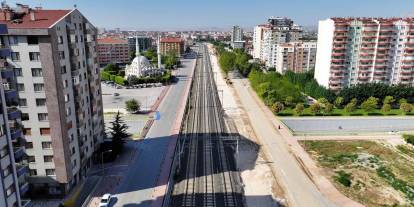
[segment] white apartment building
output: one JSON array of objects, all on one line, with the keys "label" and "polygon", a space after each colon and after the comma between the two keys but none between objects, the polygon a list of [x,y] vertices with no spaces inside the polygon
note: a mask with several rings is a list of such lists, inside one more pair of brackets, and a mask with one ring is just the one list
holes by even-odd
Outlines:
[{"label": "white apartment building", "polygon": [[339,90],[345,87],[357,84],[375,82],[387,84],[396,84],[413,85],[414,81],[414,18],[331,18],[319,22],[317,51],[315,74],[315,79],[322,85],[333,90]]},{"label": "white apartment building", "polygon": [[31,184],[31,192],[40,196],[44,195],[63,196],[85,176],[92,163],[92,157],[102,141],[104,130],[100,81],[96,50],[96,39],[97,29],[77,10],[45,10],[41,8],[31,9],[27,5],[19,5],[15,8],[11,8],[4,4],[0,11],[0,24],[7,24],[9,31],[5,44],[11,49],[11,55],[7,61],[13,66],[17,77],[17,89],[19,93],[19,108],[22,112],[22,122],[27,143],[26,148],[30,171],[29,183]]},{"label": "white apartment building", "polygon": [[289,43],[282,43],[273,45],[271,55],[270,61],[266,62],[268,67],[274,67],[278,73],[284,73],[289,70],[295,72],[306,72],[314,69],[316,60],[316,42],[291,42]]},{"label": "white apartment building", "polygon": [[245,43],[243,39],[243,29],[239,26],[233,26],[231,34],[231,46],[234,48],[244,48],[244,43]]}]

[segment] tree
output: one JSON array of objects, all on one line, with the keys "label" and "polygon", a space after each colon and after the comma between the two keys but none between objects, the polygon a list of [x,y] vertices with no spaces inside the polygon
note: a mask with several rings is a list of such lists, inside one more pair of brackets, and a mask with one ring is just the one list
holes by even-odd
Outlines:
[{"label": "tree", "polygon": [[400,109],[403,110],[403,111],[405,114],[411,112],[413,108],[413,105],[409,103],[403,103],[400,105]]},{"label": "tree", "polygon": [[403,98],[402,97],[399,101],[399,105],[402,105],[404,103],[408,103],[407,99]]},{"label": "tree", "polygon": [[383,101],[384,106],[386,104],[390,105],[394,103],[395,102],[395,98],[394,100],[393,96],[386,96]]},{"label": "tree", "polygon": [[293,97],[291,96],[287,96],[284,102],[286,106],[291,106],[293,103]]},{"label": "tree", "polygon": [[351,113],[351,112],[355,111],[356,107],[356,104],[355,103],[351,101],[351,102],[346,105],[345,108],[344,108],[347,113]]},{"label": "tree", "polygon": [[126,110],[131,113],[134,113],[139,111],[141,106],[141,104],[135,99],[130,99],[125,102]]},{"label": "tree", "polygon": [[350,103],[352,103],[356,106],[358,102],[358,99],[356,98],[352,98],[354,99],[351,99]]},{"label": "tree", "polygon": [[320,103],[322,106],[326,106],[324,105],[329,102],[328,101],[327,99],[322,97],[323,98],[320,98],[317,100],[319,104]]},{"label": "tree", "polygon": [[329,114],[330,113],[333,111],[333,106],[334,108],[333,104],[332,104],[328,102],[325,104],[324,111],[324,112]]},{"label": "tree", "polygon": [[272,104],[271,108],[272,112],[276,114],[282,111],[283,111],[284,107],[283,103],[279,102],[276,102]]},{"label": "tree", "polygon": [[344,99],[343,97],[339,96],[335,99],[334,103],[335,107],[340,108],[342,106]]},{"label": "tree", "polygon": [[382,109],[381,107],[381,111],[385,112],[385,113],[390,111],[391,109],[391,105],[389,104],[383,104]]},{"label": "tree", "polygon": [[126,139],[129,135],[127,131],[128,127],[125,123],[121,116],[119,111],[118,111],[114,118],[114,119],[111,123],[110,121],[111,126],[109,127],[111,136],[112,138],[112,152],[115,156],[121,153],[123,149],[123,145],[125,142],[125,137]]},{"label": "tree", "polygon": [[310,107],[310,111],[315,114],[319,113],[321,109],[321,107],[319,103],[313,103]]},{"label": "tree", "polygon": [[296,103],[295,111],[298,115],[302,114],[304,110],[304,105],[302,103],[298,103],[297,105]]},{"label": "tree", "polygon": [[368,112],[370,112],[376,109],[378,104],[378,98],[372,97],[372,96],[370,97],[361,104],[361,108]]}]

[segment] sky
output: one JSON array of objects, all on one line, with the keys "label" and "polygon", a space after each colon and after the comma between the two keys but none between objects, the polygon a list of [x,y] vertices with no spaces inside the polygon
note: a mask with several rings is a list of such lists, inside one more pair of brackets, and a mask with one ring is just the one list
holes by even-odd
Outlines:
[{"label": "sky", "polygon": [[10,6],[14,6],[16,2],[27,4],[33,7],[38,6],[49,9],[72,9],[75,5],[94,25],[99,27],[144,30],[170,30],[214,28],[224,29],[229,28],[233,25],[239,25],[245,28],[251,28],[255,25],[266,22],[267,18],[271,16],[277,16],[288,17],[294,20],[297,24],[305,26],[317,26],[319,20],[331,17],[368,16],[383,17],[404,17],[409,16],[414,17],[414,0],[16,0],[8,0],[7,2]]}]

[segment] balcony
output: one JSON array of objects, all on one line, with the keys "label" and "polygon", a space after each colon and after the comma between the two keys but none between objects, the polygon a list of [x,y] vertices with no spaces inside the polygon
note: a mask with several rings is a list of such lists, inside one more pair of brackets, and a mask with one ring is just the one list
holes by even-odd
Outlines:
[{"label": "balcony", "polygon": [[21,113],[19,109],[18,111],[18,109],[14,107],[11,107],[7,109],[8,118],[9,120],[13,120],[20,119],[21,117]]},{"label": "balcony", "polygon": [[17,176],[20,177],[20,176],[29,174],[29,167],[26,165],[17,164],[16,167],[17,172]]},{"label": "balcony", "polygon": [[5,95],[6,101],[12,101],[17,100],[18,96],[18,92],[16,90],[12,89],[7,90],[5,86]]},{"label": "balcony", "polygon": [[9,48],[0,47],[0,57],[5,57],[3,58],[8,57],[11,55],[11,49]]},{"label": "balcony", "polygon": [[23,184],[24,185],[19,186],[20,192],[21,195],[25,195],[28,191],[29,189],[29,185],[27,182]]},{"label": "balcony", "polygon": [[14,148],[14,154],[15,160],[20,160],[25,154],[25,149],[22,147],[18,147]]},{"label": "balcony", "polygon": [[8,33],[8,29],[6,24],[0,24],[0,35],[7,35]]},{"label": "balcony", "polygon": [[22,137],[22,130],[18,128],[14,129],[11,129],[10,133],[11,135],[11,139],[14,140],[19,139],[17,138]]},{"label": "balcony", "polygon": [[13,70],[11,69],[2,69],[1,71],[1,75],[3,79],[10,79],[14,78],[15,75]]}]

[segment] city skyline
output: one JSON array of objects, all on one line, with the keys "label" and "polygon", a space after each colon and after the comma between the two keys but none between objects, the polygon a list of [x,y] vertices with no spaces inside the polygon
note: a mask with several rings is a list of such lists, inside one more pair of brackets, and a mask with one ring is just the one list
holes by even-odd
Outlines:
[{"label": "city skyline", "polygon": [[[340,3],[333,3],[327,0],[320,0],[309,2],[301,0],[296,0],[285,2],[279,2],[267,0],[259,2],[260,4],[250,2],[246,0],[236,1],[235,0],[222,2],[217,0],[210,1],[207,3],[185,0],[181,1],[170,1],[166,2],[158,0],[154,1],[135,1],[131,0],[115,1],[104,0],[98,1],[94,0],[86,1],[73,0],[63,1],[41,0],[11,0],[6,2],[11,6],[15,6],[16,2],[36,6],[41,6],[46,9],[71,9],[75,6],[82,12],[88,14],[89,20],[97,26],[110,29],[115,28],[120,28],[126,30],[180,30],[215,29],[219,30],[228,29],[233,25],[239,25],[244,28],[249,28],[253,29],[253,26],[261,23],[270,16],[279,16],[292,18],[298,24],[308,27],[316,27],[319,20],[323,20],[331,17],[343,17],[358,16],[377,17],[381,16],[388,17],[401,17],[414,16],[414,2],[407,0],[399,0],[400,4],[396,4],[395,1],[379,0],[371,0],[365,1],[349,0],[346,4]],[[114,14],[111,19],[107,17],[110,13]],[[136,22],[131,22],[131,18],[136,19]],[[355,10],[355,5],[359,6]],[[210,13],[206,11],[215,11]]]}]

